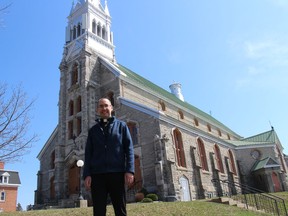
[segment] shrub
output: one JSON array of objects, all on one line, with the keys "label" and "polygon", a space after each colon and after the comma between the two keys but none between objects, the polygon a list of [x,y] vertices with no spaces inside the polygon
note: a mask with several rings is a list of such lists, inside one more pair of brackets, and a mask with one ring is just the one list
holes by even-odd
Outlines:
[{"label": "shrub", "polygon": [[135,201],[138,202],[142,201],[143,200],[145,196],[142,192],[139,192],[135,194]]},{"label": "shrub", "polygon": [[148,191],[144,188],[140,188],[142,189],[137,192],[142,193],[144,194],[145,197],[148,193]]},{"label": "shrub", "polygon": [[148,194],[147,193],[146,198],[149,198],[154,201],[158,201],[158,196],[156,194],[150,193],[152,194]]},{"label": "shrub", "polygon": [[150,198],[145,198],[140,202],[145,203],[149,203],[154,201]]}]

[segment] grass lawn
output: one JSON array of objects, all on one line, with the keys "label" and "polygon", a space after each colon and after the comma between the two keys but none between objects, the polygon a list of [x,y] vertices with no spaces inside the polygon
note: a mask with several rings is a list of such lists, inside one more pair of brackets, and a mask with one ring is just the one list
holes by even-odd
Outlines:
[{"label": "grass lawn", "polygon": [[[237,207],[214,203],[210,202],[200,201],[194,201],[190,202],[165,202],[143,203],[127,204],[128,216],[189,216],[194,215],[201,216],[205,216],[209,215],[214,216],[259,216],[270,215],[264,213],[249,211]],[[92,207],[87,208],[75,208],[67,209],[41,210],[37,210],[24,212],[2,213],[1,212],[1,216],[92,216]],[[114,214],[112,206],[108,206],[107,212],[107,216],[114,216]]]}]

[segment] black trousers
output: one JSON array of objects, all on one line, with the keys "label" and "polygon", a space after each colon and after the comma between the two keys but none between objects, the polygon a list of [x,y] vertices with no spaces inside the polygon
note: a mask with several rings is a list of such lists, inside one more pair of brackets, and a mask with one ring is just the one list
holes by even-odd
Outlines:
[{"label": "black trousers", "polygon": [[96,174],[92,175],[91,190],[93,205],[93,216],[106,216],[107,199],[108,193],[111,199],[115,214],[115,216],[127,216],[126,209],[126,201],[125,186],[124,173],[107,173],[103,174]]}]

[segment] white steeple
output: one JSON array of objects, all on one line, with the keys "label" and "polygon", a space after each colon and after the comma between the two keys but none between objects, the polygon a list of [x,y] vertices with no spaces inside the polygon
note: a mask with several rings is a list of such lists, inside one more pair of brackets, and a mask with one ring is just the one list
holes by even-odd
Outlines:
[{"label": "white steeple", "polygon": [[105,7],[104,11],[105,9],[105,14],[109,16],[110,16],[109,10],[108,7],[107,0],[105,0]]},{"label": "white steeple", "polygon": [[184,102],[184,98],[182,94],[181,88],[181,84],[179,83],[174,83],[169,86],[169,87],[171,91],[172,95],[173,94],[182,101]]},{"label": "white steeple", "polygon": [[[111,18],[108,7],[107,0],[105,0],[105,8],[101,4],[101,0],[76,0],[76,5],[73,0],[73,2],[71,11],[68,17],[68,24],[66,28],[66,47],[70,46],[71,47],[77,45],[79,50],[80,48],[79,46],[91,48],[97,53],[102,56],[112,61],[115,61],[115,47],[113,43],[113,34],[111,30]],[[70,53],[75,53],[75,51],[71,50]],[[66,55],[69,55],[69,51],[67,51]],[[69,56],[66,57],[69,58]]]}]

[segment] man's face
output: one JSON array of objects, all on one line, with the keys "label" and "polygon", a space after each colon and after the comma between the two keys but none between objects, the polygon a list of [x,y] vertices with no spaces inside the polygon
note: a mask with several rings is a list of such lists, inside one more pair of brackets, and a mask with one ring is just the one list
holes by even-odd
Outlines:
[{"label": "man's face", "polygon": [[106,119],[111,117],[111,114],[113,110],[113,108],[110,101],[107,99],[100,99],[98,105],[97,111],[101,118]]}]

